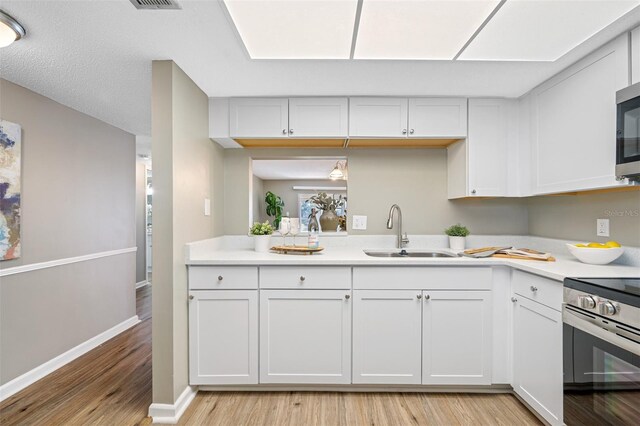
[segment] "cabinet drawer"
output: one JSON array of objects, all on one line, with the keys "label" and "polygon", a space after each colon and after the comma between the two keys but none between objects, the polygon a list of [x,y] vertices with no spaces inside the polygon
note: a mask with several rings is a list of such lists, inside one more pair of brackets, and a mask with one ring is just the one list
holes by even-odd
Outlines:
[{"label": "cabinet drawer", "polygon": [[513,272],[512,284],[513,282],[513,292],[532,300],[536,301],[560,312],[562,305],[563,291],[563,287],[562,283],[517,270]]},{"label": "cabinet drawer", "polygon": [[281,289],[351,289],[351,267],[275,267],[260,267],[260,288]]},{"label": "cabinet drawer", "polygon": [[490,267],[401,267],[356,267],[353,271],[353,281],[354,289],[392,289],[459,290],[491,290],[492,272]]},{"label": "cabinet drawer", "polygon": [[193,290],[236,289],[258,289],[258,267],[210,266],[189,266],[189,289]]}]

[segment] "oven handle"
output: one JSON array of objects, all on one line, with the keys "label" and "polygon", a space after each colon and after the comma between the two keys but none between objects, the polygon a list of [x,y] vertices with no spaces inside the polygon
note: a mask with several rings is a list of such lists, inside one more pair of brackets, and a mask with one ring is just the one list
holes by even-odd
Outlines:
[{"label": "oven handle", "polygon": [[563,322],[578,329],[628,351],[640,356],[640,344],[639,344],[620,336],[597,325],[596,320],[586,315],[582,315],[570,309],[565,305],[562,312]]}]

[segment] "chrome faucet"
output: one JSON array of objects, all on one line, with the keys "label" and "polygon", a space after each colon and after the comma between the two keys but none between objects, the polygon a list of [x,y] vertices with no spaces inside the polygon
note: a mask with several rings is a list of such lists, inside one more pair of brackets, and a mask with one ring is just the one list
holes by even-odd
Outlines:
[{"label": "chrome faucet", "polygon": [[397,210],[398,221],[397,244],[397,248],[401,249],[410,242],[406,233],[403,236],[402,229],[402,213],[400,208],[397,204],[393,204],[389,212],[389,216],[387,222],[387,229],[393,229],[393,214],[394,210]]}]

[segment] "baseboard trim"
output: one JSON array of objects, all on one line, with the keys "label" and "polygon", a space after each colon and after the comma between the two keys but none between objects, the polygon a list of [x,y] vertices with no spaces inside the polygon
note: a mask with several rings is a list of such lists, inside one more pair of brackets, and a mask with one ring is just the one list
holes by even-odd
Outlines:
[{"label": "baseboard trim", "polygon": [[0,402],[6,399],[44,377],[107,341],[140,322],[138,316],[136,315],[97,335],[33,369],[10,381],[0,387]]},{"label": "baseboard trim", "polygon": [[96,253],[74,257],[58,259],[50,261],[35,263],[2,269],[0,269],[0,277],[22,273],[59,266],[86,261],[106,257],[135,252],[137,251],[137,247],[129,247],[131,248],[120,249]]},{"label": "baseboard trim", "polygon": [[344,392],[395,392],[418,393],[492,393],[508,393],[512,392],[512,386],[500,384],[490,385],[381,385],[357,384],[333,385],[313,385],[291,384],[265,384],[263,385],[199,385],[199,391],[233,392]]},{"label": "baseboard trim", "polygon": [[149,281],[147,280],[143,280],[145,281],[141,281],[137,283],[135,288],[138,289],[145,286],[149,284]]},{"label": "baseboard trim", "polygon": [[170,404],[152,403],[149,408],[148,415],[153,418],[153,423],[162,424],[174,424],[178,423],[179,419],[195,397],[198,391],[197,387],[187,386],[180,396],[178,398],[174,404]]}]

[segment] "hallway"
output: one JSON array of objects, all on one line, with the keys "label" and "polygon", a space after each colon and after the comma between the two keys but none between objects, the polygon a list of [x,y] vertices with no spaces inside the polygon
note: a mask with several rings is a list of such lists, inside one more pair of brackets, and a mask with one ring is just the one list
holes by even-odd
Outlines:
[{"label": "hallway", "polygon": [[36,424],[41,425],[136,425],[151,424],[151,419],[146,417],[151,398],[151,300],[152,286],[148,285],[136,290],[136,305],[140,323],[4,401],[0,405],[0,422],[3,426]]}]

